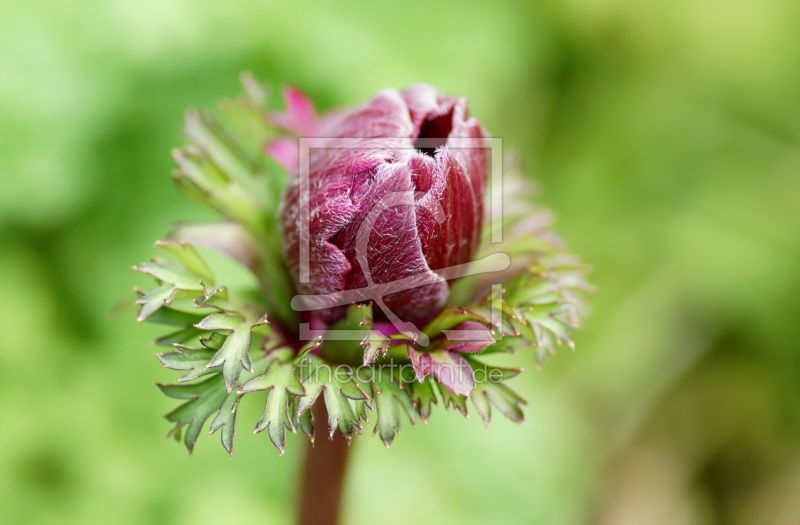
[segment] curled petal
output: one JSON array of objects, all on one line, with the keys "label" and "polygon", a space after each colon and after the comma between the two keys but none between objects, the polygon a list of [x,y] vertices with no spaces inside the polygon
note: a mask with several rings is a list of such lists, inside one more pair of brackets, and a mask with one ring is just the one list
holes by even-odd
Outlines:
[{"label": "curled petal", "polygon": [[[338,247],[329,241],[345,224],[350,221],[357,211],[347,197],[335,197],[310,212],[309,217],[302,217],[299,210],[299,185],[295,182],[288,189],[283,202],[282,224],[283,230],[283,244],[285,259],[296,281],[296,288],[302,293],[331,293],[343,290],[346,282],[346,277],[350,270],[350,263]],[[308,242],[309,254],[309,282],[300,282],[300,244],[303,240]]]},{"label": "curled petal", "polygon": [[345,253],[353,268],[346,284],[350,290],[374,284],[384,284],[404,279],[423,285],[382,297],[379,285],[375,290],[384,300],[387,306],[399,316],[413,317],[442,306],[447,299],[448,289],[445,281],[431,272],[425,260],[416,226],[416,214],[413,187],[409,170],[404,164],[388,164],[379,170],[369,184],[355,185],[360,190],[354,203],[359,210],[358,214],[334,241]]},{"label": "curled petal", "polygon": [[338,121],[333,136],[351,138],[394,138],[401,139],[411,137],[413,128],[410,116],[406,105],[399,93],[393,90],[383,90],[377,94],[367,103]]},{"label": "curled petal", "polygon": [[[435,270],[467,262],[476,248],[478,239],[476,232],[480,231],[481,215],[475,211],[480,207],[470,181],[461,164],[446,150],[439,150],[435,160],[421,154],[410,161],[411,165],[414,169],[414,180],[417,191],[425,192],[419,203],[417,218],[417,225],[422,241],[423,251],[430,267]],[[437,210],[444,210],[445,216],[437,219]]]},{"label": "curled petal", "polygon": [[471,183],[478,207],[476,215],[482,217],[483,213],[484,191],[490,155],[489,143],[486,137],[486,133],[476,119],[468,118],[466,101],[462,98],[454,107],[453,128],[445,146],[463,168]]},{"label": "curled petal", "polygon": [[466,360],[457,353],[441,350],[430,352],[419,352],[410,347],[408,351],[417,378],[421,381],[431,374],[450,391],[458,395],[468,396],[472,391],[475,385],[475,377],[472,368]]},{"label": "curled petal", "polygon": [[266,147],[267,153],[270,155],[290,173],[293,174],[297,172],[298,166],[298,145],[296,140],[291,139],[284,137],[279,137],[268,143]]},{"label": "curled petal", "polygon": [[315,136],[318,128],[316,113],[312,102],[306,95],[296,88],[290,86],[283,89],[283,95],[285,103],[285,112],[273,114],[272,119],[277,125],[291,131],[298,136],[305,137],[310,137]]},{"label": "curled petal", "polygon": [[473,321],[465,321],[452,329],[444,331],[447,341],[443,344],[442,348],[451,352],[470,353],[480,351],[495,342],[490,330],[483,324]]},{"label": "curled petal", "polygon": [[409,113],[414,127],[413,132],[414,137],[419,136],[422,125],[428,115],[440,112],[442,109],[437,99],[437,92],[435,88],[428,84],[416,84],[404,90],[401,95],[408,108]]}]

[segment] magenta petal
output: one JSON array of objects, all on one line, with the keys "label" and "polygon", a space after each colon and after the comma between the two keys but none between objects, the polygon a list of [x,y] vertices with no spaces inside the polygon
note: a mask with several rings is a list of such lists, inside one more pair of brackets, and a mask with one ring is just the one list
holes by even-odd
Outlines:
[{"label": "magenta petal", "polygon": [[399,333],[398,329],[395,325],[390,322],[382,321],[375,321],[372,326],[372,329],[377,331],[385,336],[390,337]]},{"label": "magenta petal", "polygon": [[[482,220],[481,214],[476,212],[479,206],[472,185],[460,163],[446,150],[440,150],[434,162],[430,157],[419,155],[409,162],[414,168],[414,179],[417,190],[427,193],[419,200],[417,220],[423,251],[431,269],[439,269],[468,262],[477,246],[477,236]],[[437,212],[444,212],[443,216],[437,217]]]},{"label": "magenta petal", "polygon": [[416,377],[419,381],[423,381],[427,377],[433,373],[434,365],[433,357],[429,353],[419,352],[410,347],[409,346],[408,351]]},{"label": "magenta petal", "polygon": [[466,103],[461,99],[454,109],[453,122],[453,128],[446,144],[447,149],[463,167],[471,183],[479,208],[477,215],[481,214],[484,197],[484,189],[490,156],[489,142],[486,137],[486,133],[476,119],[472,118],[467,119],[467,112]]},{"label": "magenta petal", "polygon": [[298,164],[298,144],[296,140],[291,139],[284,137],[279,137],[268,143],[266,147],[267,153],[269,154],[290,173],[293,174],[297,172]]},{"label": "magenta petal", "polygon": [[350,221],[357,211],[346,196],[332,197],[321,205],[312,210],[309,219],[300,217],[298,204],[299,196],[299,186],[295,181],[287,190],[283,202],[282,220],[284,257],[296,280],[300,273],[300,237],[303,231],[308,231],[309,243],[310,282],[306,283],[295,282],[300,293],[333,293],[344,289],[347,275],[350,271],[350,263],[338,247],[331,243],[330,239]]},{"label": "magenta petal", "polygon": [[316,114],[313,104],[308,97],[296,88],[289,86],[284,89],[283,93],[285,104],[285,112],[282,114],[274,114],[272,118],[277,125],[287,129],[302,137],[314,137],[318,127]]},{"label": "magenta petal", "polygon": [[446,341],[442,348],[448,351],[453,352],[468,353],[480,351],[495,342],[490,330],[482,324],[474,321],[466,321],[448,330],[444,330]]},{"label": "magenta petal", "polygon": [[450,391],[458,395],[468,396],[472,391],[475,385],[475,379],[473,369],[466,360],[457,353],[442,350],[431,352],[419,352],[410,347],[408,351],[417,378],[421,381],[431,374]]},{"label": "magenta petal", "polygon": [[353,112],[337,120],[335,128],[335,137],[354,138],[384,138],[405,139],[396,143],[399,144],[410,143],[413,127],[409,113],[405,103],[397,92],[393,90],[384,90],[375,95],[371,100]]},{"label": "magenta petal", "polygon": [[415,137],[419,136],[421,126],[428,115],[436,112],[441,109],[437,99],[437,92],[435,88],[427,84],[416,84],[402,91],[401,96],[407,105],[408,109],[414,128],[413,134]]},{"label": "magenta petal", "polygon": [[[448,296],[448,287],[445,281],[431,272],[424,258],[416,225],[416,216],[410,172],[405,164],[386,164],[373,175],[368,177],[371,181],[355,185],[354,205],[359,208],[358,214],[334,241],[345,253],[352,266],[347,285],[348,289],[362,288],[370,283],[365,272],[369,274],[372,283],[390,283],[403,279],[410,279],[420,283],[433,283],[384,296],[387,306],[397,315],[403,317],[415,317],[442,306]],[[356,256],[365,250],[367,267],[362,267]]]}]

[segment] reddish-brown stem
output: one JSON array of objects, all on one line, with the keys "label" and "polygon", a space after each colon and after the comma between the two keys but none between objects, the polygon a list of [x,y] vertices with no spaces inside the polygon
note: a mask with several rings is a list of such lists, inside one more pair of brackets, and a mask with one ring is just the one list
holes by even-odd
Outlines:
[{"label": "reddish-brown stem", "polygon": [[299,502],[299,525],[338,525],[347,461],[349,454],[349,443],[339,432],[335,433],[333,439],[328,439],[328,415],[321,395],[311,408],[315,426],[315,438],[313,447],[310,443],[307,447],[300,487]]}]

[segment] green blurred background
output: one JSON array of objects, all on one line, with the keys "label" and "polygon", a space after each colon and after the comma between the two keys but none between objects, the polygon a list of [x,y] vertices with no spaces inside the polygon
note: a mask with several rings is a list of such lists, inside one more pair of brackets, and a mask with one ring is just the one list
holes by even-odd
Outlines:
[{"label": "green blurred background", "polygon": [[131,311],[111,319],[108,312],[142,280],[129,267],[146,258],[172,221],[201,216],[172,188],[170,149],[182,143],[181,118],[188,105],[211,107],[218,98],[239,93],[237,74],[247,68],[269,84],[298,84],[324,107],[360,102],[379,89],[424,81],[471,99],[473,112],[491,132],[519,150],[571,247],[593,265],[593,313],[577,340],[577,352],[563,351],[537,372],[532,354],[517,357],[528,371],[511,383],[531,401],[522,427],[497,419],[488,430],[477,420],[438,410],[427,427],[406,431],[387,452],[376,438],[358,441],[347,486],[346,523],[673,524],[794,524],[800,521],[800,3],[793,0],[680,0],[664,3],[603,0],[523,2],[380,2],[308,3],[85,0],[34,2],[0,2],[0,345],[0,521],[7,523],[208,524],[226,522],[289,524],[302,443],[295,437],[281,458],[264,435],[249,434],[261,407],[244,402],[233,460],[213,437],[201,437],[193,457],[163,436],[170,426],[160,417],[175,405],[152,385],[176,378],[153,357],[155,329],[136,325]]}]

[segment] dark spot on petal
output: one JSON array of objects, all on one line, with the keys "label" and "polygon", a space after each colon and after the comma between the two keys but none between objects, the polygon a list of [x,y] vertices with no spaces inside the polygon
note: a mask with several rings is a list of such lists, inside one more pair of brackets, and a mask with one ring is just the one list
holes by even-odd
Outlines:
[{"label": "dark spot on petal", "polygon": [[434,156],[434,151],[445,144],[452,129],[453,114],[454,106],[452,105],[443,113],[428,115],[422,123],[419,134],[415,143],[415,148],[427,155]]}]

